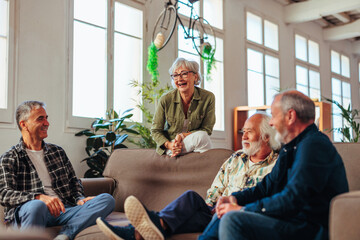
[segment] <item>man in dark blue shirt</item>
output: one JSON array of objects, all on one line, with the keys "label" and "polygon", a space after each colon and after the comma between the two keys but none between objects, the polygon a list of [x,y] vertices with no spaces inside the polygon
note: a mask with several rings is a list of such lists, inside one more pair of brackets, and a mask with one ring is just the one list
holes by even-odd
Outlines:
[{"label": "man in dark blue shirt", "polygon": [[314,123],[315,115],[315,107],[310,98],[297,91],[291,90],[276,95],[271,107],[272,117],[270,123],[277,131],[277,137],[284,145],[280,152],[278,160],[272,172],[254,187],[243,191],[234,193],[228,197],[223,197],[219,200],[216,210],[217,214],[199,239],[215,239],[219,238],[223,240],[250,239],[328,239],[328,221],[330,201],[334,196],[349,191],[344,166],[341,158],[327,136],[319,131]]}]

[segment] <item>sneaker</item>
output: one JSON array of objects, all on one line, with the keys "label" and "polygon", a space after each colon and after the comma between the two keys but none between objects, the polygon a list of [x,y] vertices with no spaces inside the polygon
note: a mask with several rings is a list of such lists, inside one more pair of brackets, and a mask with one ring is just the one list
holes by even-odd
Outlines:
[{"label": "sneaker", "polygon": [[164,240],[165,233],[160,223],[160,218],[155,212],[149,211],[145,208],[137,198],[133,196],[129,196],[125,201],[124,205],[125,213],[127,217],[135,228],[145,240]]},{"label": "sneaker", "polygon": [[104,219],[100,217],[98,217],[96,221],[97,224],[99,228],[109,239],[114,240],[135,240],[135,228],[131,225],[121,227],[119,226],[114,226],[110,224]]},{"label": "sneaker", "polygon": [[53,240],[69,240],[69,237],[67,235],[63,234],[60,234],[56,236]]}]

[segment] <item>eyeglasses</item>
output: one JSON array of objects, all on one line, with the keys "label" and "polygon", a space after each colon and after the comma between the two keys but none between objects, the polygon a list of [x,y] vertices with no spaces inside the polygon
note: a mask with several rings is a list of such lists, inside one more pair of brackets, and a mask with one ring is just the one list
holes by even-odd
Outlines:
[{"label": "eyeglasses", "polygon": [[188,74],[191,73],[195,74],[195,72],[191,71],[183,71],[179,74],[172,74],[170,75],[173,80],[178,80],[180,79],[180,75],[182,79],[186,79],[188,78]]}]

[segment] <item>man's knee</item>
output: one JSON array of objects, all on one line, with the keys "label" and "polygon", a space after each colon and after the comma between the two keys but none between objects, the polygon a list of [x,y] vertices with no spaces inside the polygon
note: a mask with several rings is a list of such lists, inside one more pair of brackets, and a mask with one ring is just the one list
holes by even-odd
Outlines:
[{"label": "man's knee", "polygon": [[235,211],[231,211],[222,216],[219,227],[219,229],[223,229],[222,230],[236,226],[237,229],[242,229],[240,228],[244,227],[242,226],[248,222],[245,220],[247,217],[245,212]]},{"label": "man's knee", "polygon": [[34,215],[43,214],[47,214],[48,210],[48,208],[44,202],[40,200],[31,200],[23,205],[20,209],[20,213],[29,215],[34,214]]},{"label": "man's knee", "polygon": [[199,194],[192,190],[188,190],[186,191],[181,195],[185,196],[190,197],[195,197],[199,196]]},{"label": "man's knee", "polygon": [[115,199],[112,197],[113,196],[107,193],[103,193],[95,197],[96,201],[99,203],[101,203],[106,206],[112,209],[114,209],[115,205]]},{"label": "man's knee", "polygon": [[17,214],[18,214],[19,219],[21,221],[16,223],[23,228],[25,228],[33,226],[45,226],[49,212],[48,208],[44,202],[39,200],[32,200],[28,202],[21,206]]},{"label": "man's knee", "polygon": [[106,193],[103,193],[95,197],[97,198],[97,199],[107,205],[115,207],[115,199],[110,194]]}]

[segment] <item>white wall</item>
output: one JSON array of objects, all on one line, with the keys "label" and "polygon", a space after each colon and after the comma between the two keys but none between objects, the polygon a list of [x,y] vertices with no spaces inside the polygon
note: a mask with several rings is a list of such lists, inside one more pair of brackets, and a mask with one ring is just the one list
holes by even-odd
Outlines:
[{"label": "white wall", "polygon": [[[15,106],[25,100],[34,99],[46,102],[50,122],[49,137],[45,140],[59,145],[65,149],[74,166],[78,176],[82,176],[87,168],[85,163],[79,163],[86,155],[84,150],[85,138],[74,137],[75,130],[66,129],[66,116],[68,69],[68,4],[68,0],[16,0],[17,6],[16,12],[17,56],[15,87]],[[233,107],[247,104],[246,78],[245,33],[245,13],[246,9],[262,14],[279,24],[280,34],[280,69],[281,87],[295,87],[294,35],[294,31],[309,35],[320,44],[320,57],[321,89],[323,96],[331,97],[330,64],[330,47],[347,54],[352,62],[351,67],[351,81],[359,87],[357,64],[351,50],[351,43],[347,41],[332,43],[323,41],[321,28],[317,25],[312,23],[296,24],[283,24],[282,19],[283,13],[281,5],[276,2],[265,0],[224,0],[224,20],[225,36],[224,43],[225,51],[224,66],[225,82],[224,86],[225,92],[225,126],[226,138],[213,139],[216,147],[232,148],[233,131],[232,127]],[[174,38],[165,49],[159,52],[159,61],[160,79],[163,83],[170,82],[167,71],[176,56],[177,51]],[[0,153],[4,152],[19,141],[20,134],[14,124],[8,125],[0,124]],[[157,0],[147,1],[145,4],[146,8],[147,24],[149,30],[146,34],[144,54],[150,41],[150,37],[153,24],[163,5],[163,1]],[[352,88],[352,99],[355,108],[359,108],[359,88]],[[144,78],[149,80],[149,75],[144,71]],[[144,59],[144,69],[146,65],[146,59]]]}]

